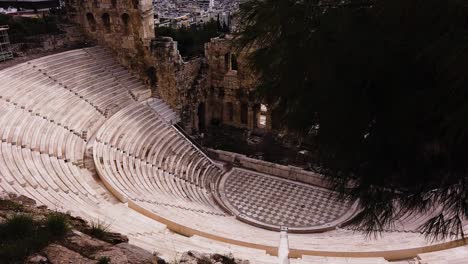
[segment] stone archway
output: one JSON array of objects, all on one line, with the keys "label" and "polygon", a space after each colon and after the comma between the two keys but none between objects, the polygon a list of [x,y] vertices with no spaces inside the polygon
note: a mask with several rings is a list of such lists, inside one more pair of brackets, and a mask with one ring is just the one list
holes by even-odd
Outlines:
[{"label": "stone archway", "polygon": [[104,13],[101,18],[102,18],[102,21],[104,28],[108,33],[111,32],[111,24],[110,17],[108,13]]},{"label": "stone archway", "polygon": [[92,13],[87,13],[86,16],[88,26],[91,32],[95,32],[96,30],[96,21]]},{"label": "stone archway", "polygon": [[151,87],[155,88],[157,84],[157,80],[156,69],[155,67],[151,67],[147,68],[146,72],[148,83]]}]

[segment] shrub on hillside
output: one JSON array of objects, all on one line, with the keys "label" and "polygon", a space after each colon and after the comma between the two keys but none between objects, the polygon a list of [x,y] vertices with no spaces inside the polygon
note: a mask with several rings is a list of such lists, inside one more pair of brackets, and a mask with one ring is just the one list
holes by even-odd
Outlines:
[{"label": "shrub on hillside", "polygon": [[108,232],[110,227],[110,224],[106,224],[105,222],[99,220],[95,222],[91,222],[91,226],[90,229],[85,232],[92,236],[99,239],[103,239]]},{"label": "shrub on hillside", "polygon": [[4,261],[4,263],[22,263],[25,258],[32,253],[38,251],[52,242],[63,238],[68,231],[68,222],[66,216],[56,213],[50,215],[43,221],[35,221],[30,215],[22,214],[17,214],[0,223],[0,260]]},{"label": "shrub on hillside", "polygon": [[46,220],[45,226],[47,230],[52,236],[57,237],[62,237],[66,235],[70,228],[67,219],[66,215],[57,212],[49,215],[48,216]]},{"label": "shrub on hillside", "polygon": [[199,56],[203,56],[204,52],[204,44],[210,41],[211,38],[218,37],[222,32],[222,27],[220,27],[219,23],[213,20],[209,22],[201,25],[192,25],[188,27],[175,28],[163,27],[156,28],[156,36],[164,36],[171,37],[178,42],[178,48],[182,56],[186,58],[190,58]]}]

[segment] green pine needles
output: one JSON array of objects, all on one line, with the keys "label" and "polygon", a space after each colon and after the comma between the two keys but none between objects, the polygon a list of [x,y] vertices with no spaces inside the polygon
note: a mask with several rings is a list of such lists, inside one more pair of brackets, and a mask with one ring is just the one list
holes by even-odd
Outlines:
[{"label": "green pine needles", "polygon": [[468,124],[468,74],[468,9],[464,1],[452,0],[374,0],[370,1],[268,0],[250,0],[241,5],[241,26],[237,39],[240,50],[248,54],[249,66],[259,78],[257,93],[271,106],[274,127],[300,133],[305,137],[312,137],[317,143],[315,164],[331,179],[344,199],[359,201],[361,210],[354,222],[354,227],[372,234],[391,229],[394,222],[402,216],[413,214],[426,214],[429,220],[418,229],[433,239],[465,236],[463,226],[468,220]]}]

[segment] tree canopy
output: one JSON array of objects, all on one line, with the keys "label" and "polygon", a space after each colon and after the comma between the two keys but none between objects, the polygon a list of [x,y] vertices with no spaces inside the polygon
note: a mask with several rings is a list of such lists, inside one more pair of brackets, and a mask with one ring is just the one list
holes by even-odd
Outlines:
[{"label": "tree canopy", "polygon": [[211,20],[204,24],[194,24],[187,27],[174,28],[170,27],[159,27],[155,29],[156,35],[172,37],[176,41],[178,42],[178,48],[180,52],[183,57],[190,58],[199,56],[203,56],[204,52],[204,44],[210,41],[211,38],[217,37],[221,35],[226,30],[226,26],[215,20]]},{"label": "tree canopy", "polygon": [[272,106],[276,123],[290,130],[306,134],[312,131],[317,135],[319,164],[335,183],[335,188],[346,198],[358,201],[362,209],[353,222],[356,228],[372,233],[391,227],[395,220],[407,213],[432,213],[432,218],[419,230],[435,239],[451,236],[464,236],[462,222],[468,218],[468,121],[468,73],[468,2],[461,0],[400,0],[344,1],[292,0],[250,0],[241,5],[241,26],[238,38],[239,47],[249,53],[249,65],[259,77],[258,93]]},{"label": "tree canopy", "polygon": [[48,16],[44,16],[40,18],[18,17],[8,15],[0,14],[0,25],[8,25],[10,29],[9,28],[9,32],[10,39],[12,43],[16,43],[25,41],[27,37],[43,34],[57,34],[61,32],[57,25],[58,21],[58,16],[52,15]]}]

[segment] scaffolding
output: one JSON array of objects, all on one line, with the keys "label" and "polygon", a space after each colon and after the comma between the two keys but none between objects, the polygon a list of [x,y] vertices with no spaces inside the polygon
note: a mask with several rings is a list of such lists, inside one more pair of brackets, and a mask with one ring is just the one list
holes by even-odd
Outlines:
[{"label": "scaffolding", "polygon": [[0,62],[5,61],[9,59],[13,59],[13,54],[11,50],[9,37],[8,35],[8,31],[9,27],[7,26],[0,26]]}]

